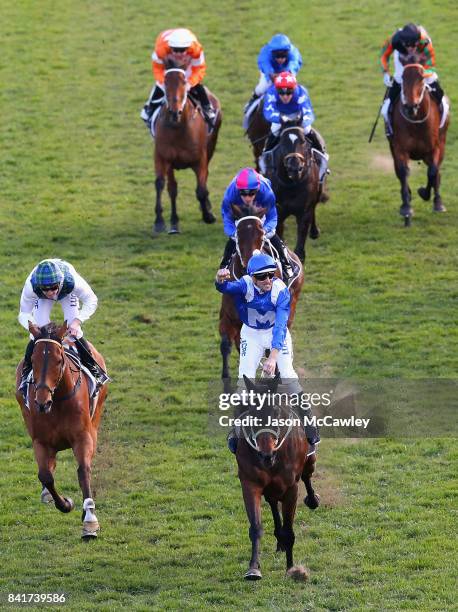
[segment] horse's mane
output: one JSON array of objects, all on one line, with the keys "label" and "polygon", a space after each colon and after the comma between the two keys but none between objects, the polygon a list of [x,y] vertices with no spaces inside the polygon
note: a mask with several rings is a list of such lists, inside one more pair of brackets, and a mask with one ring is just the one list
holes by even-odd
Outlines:
[{"label": "horse's mane", "polygon": [[53,338],[59,340],[57,333],[57,331],[59,327],[56,323],[52,322],[51,322],[41,327],[40,326],[41,335],[42,337],[49,338]]}]

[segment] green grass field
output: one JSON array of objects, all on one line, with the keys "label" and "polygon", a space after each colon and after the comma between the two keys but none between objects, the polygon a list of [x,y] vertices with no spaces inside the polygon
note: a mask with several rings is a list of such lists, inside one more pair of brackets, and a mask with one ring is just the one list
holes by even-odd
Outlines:
[{"label": "green grass field", "polygon": [[[182,24],[193,29],[205,46],[208,68],[207,84],[221,99],[224,115],[217,151],[210,167],[209,191],[216,213],[226,185],[240,167],[251,164],[252,156],[241,127],[241,110],[258,78],[256,57],[260,47],[278,30],[286,32],[305,56],[300,80],[308,87],[317,115],[316,125],[326,139],[331,158],[330,202],[317,210],[322,237],[308,245],[306,280],[293,331],[296,367],[315,377],[349,379],[457,379],[458,339],[455,314],[458,291],[458,144],[452,119],[442,177],[442,195],[449,212],[438,217],[416,196],[414,225],[406,232],[398,214],[400,198],[381,124],[371,145],[366,142],[384,91],[376,60],[384,38],[409,20],[424,24],[434,40],[440,79],[454,106],[458,98],[456,40],[458,29],[458,7],[453,1],[385,2],[280,1],[272,5],[247,1],[179,3],[101,1],[81,3],[22,0],[0,6],[0,33],[4,42],[0,65],[1,136],[0,173],[1,404],[0,473],[0,609],[14,609],[7,602],[7,593],[67,593],[67,610],[452,610],[456,609],[457,452],[454,438],[351,440],[322,440],[315,487],[323,504],[315,513],[300,505],[296,520],[295,561],[311,568],[308,584],[292,583],[284,577],[284,557],[275,555],[272,519],[266,509],[261,559],[264,579],[251,585],[241,580],[250,556],[247,522],[233,456],[226,449],[223,435],[211,436],[208,429],[208,387],[221,375],[217,321],[220,301],[212,282],[225,243],[221,222],[209,227],[201,223],[192,171],[178,173],[182,235],[152,238],[154,191],[151,141],[138,115],[152,85],[149,59],[154,38],[160,30]],[[57,487],[77,501],[77,511],[67,516],[39,503],[39,488],[31,444],[14,397],[14,372],[28,338],[16,320],[22,284],[35,263],[49,255],[70,260],[99,295],[99,311],[85,326],[86,335],[103,352],[112,378],[93,473],[97,512],[102,528],[99,539],[86,546],[79,539],[81,500],[72,452],[60,453]],[[424,183],[425,170],[415,164],[411,178],[412,192]],[[286,231],[291,243],[294,233],[292,219]]]}]

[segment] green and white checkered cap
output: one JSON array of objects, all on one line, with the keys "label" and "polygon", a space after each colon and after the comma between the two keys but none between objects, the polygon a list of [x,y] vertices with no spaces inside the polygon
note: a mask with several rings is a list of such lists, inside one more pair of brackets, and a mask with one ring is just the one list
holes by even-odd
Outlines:
[{"label": "green and white checkered cap", "polygon": [[61,285],[64,279],[64,273],[55,261],[45,260],[39,263],[33,275],[32,284],[42,288],[58,284]]}]

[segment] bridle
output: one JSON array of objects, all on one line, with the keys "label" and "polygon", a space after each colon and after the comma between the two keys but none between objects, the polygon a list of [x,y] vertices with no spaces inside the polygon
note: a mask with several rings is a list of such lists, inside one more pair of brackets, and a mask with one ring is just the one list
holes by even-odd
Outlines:
[{"label": "bridle", "polygon": [[[310,169],[313,157],[311,155],[307,158],[301,153],[297,151],[294,151],[283,156],[282,161],[286,171],[289,179],[293,181],[293,177],[291,175],[291,170],[288,162],[291,160],[296,160],[298,166],[296,171],[300,176],[304,170],[308,170]],[[303,129],[299,126],[292,126],[294,127],[285,128],[281,133],[281,139],[288,132],[293,130],[298,131],[303,133]],[[305,138],[303,144],[305,144]]]},{"label": "bridle", "polygon": [[[235,226],[238,227],[238,226],[242,221],[249,220],[255,220],[260,223],[262,224],[262,222],[261,218],[254,215],[248,215],[250,216],[245,216],[240,218],[235,221]],[[239,244],[238,236],[238,232],[236,232],[236,251],[240,259],[240,261],[243,265],[242,257]],[[260,249],[261,251],[266,241],[265,233],[264,232]]]},{"label": "bridle", "polygon": [[[178,120],[182,113],[185,107],[187,100],[187,89],[185,89],[185,94],[180,108],[176,111],[171,110],[167,96],[165,96],[166,102],[166,106],[169,113],[171,113],[174,119]],[[186,82],[186,73],[184,69],[178,68],[171,68],[166,70],[164,76],[172,72],[177,72],[181,74],[185,77]],[[164,81],[165,83],[165,78]],[[167,95],[167,90],[166,93]]]},{"label": "bridle", "polygon": [[[402,79],[401,86],[401,104],[400,113],[403,118],[408,122],[414,124],[419,124],[425,122],[428,118],[430,112],[431,106],[431,100],[432,99],[428,98],[428,106],[426,114],[423,118],[417,120],[409,118],[403,111],[404,108],[407,107],[407,102],[404,91],[404,82]],[[423,84],[419,99],[417,103],[411,108],[415,116],[419,109],[425,95],[426,90],[430,89],[423,77]],[[404,70],[409,66],[414,66],[417,64],[410,64],[406,66],[405,65]]]},{"label": "bridle", "polygon": [[40,389],[45,389],[50,393],[52,400],[56,399],[59,401],[70,399],[76,392],[81,382],[81,367],[79,370],[78,378],[71,392],[63,397],[55,398],[53,397],[63,377],[64,372],[66,368],[65,352],[62,343],[56,340],[49,338],[40,338],[35,341],[35,345],[42,343],[51,343],[57,345],[61,350],[61,358],[59,375],[56,384],[52,390],[44,381],[47,368],[47,364],[49,352],[45,346],[44,362],[41,374],[40,380],[37,385],[34,379],[32,383],[35,389],[35,393]]}]

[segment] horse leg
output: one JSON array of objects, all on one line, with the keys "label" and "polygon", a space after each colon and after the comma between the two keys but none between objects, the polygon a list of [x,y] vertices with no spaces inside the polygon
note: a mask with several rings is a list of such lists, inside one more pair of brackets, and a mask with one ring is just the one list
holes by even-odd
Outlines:
[{"label": "horse leg", "polygon": [[305,252],[305,244],[308,231],[310,223],[310,220],[306,214],[296,215],[297,231],[296,245],[294,251],[299,258],[302,263],[304,263],[306,253]]},{"label": "horse leg", "polygon": [[[442,200],[439,192],[440,182],[440,176],[439,163],[434,159],[428,166],[427,174],[428,180],[427,186],[424,192],[427,192],[428,198],[423,198],[429,200],[431,188],[434,190],[433,208],[433,212],[446,212],[446,209],[442,202]],[[420,195],[420,188],[418,191]]]},{"label": "horse leg", "polygon": [[311,224],[309,234],[311,239],[316,240],[320,235],[320,230],[316,223],[316,210],[314,206],[313,210]]},{"label": "horse leg", "polygon": [[53,464],[53,456],[55,459],[55,451],[45,446],[39,442],[33,440],[33,445],[36,461],[39,469],[38,476],[43,488],[42,493],[46,489],[53,498],[56,508],[62,512],[67,513],[74,509],[74,502],[69,498],[65,498],[58,494],[55,488],[54,481],[53,472],[50,468]]},{"label": "horse leg", "polygon": [[276,230],[277,235],[282,239],[283,239],[284,227],[285,217],[283,216],[278,215],[278,218]]},{"label": "horse leg", "polygon": [[[52,496],[46,487],[42,485],[42,490],[40,500],[43,504],[51,503],[53,500]],[[55,454],[50,456],[49,455],[48,467],[52,475],[54,475],[56,467],[56,458]]]},{"label": "horse leg", "polygon": [[301,477],[304,483],[306,490],[307,494],[304,500],[304,504],[309,508],[313,510],[317,508],[320,502],[320,498],[318,494],[314,490],[311,483],[311,478],[314,472],[315,468],[316,459],[316,455],[310,455],[306,460]]},{"label": "horse leg", "polygon": [[243,578],[249,580],[257,580],[263,578],[260,570],[259,555],[260,541],[263,534],[263,530],[261,520],[261,490],[252,483],[245,481],[241,481],[245,506],[250,525],[249,531],[249,535],[252,545],[252,553],[248,569]]},{"label": "horse leg", "polygon": [[287,575],[297,579],[305,580],[307,576],[306,570],[300,566],[296,567],[293,567],[293,549],[295,540],[295,536],[293,528],[293,523],[296,509],[298,489],[297,482],[291,487],[289,488],[282,501],[282,509],[283,525],[281,529],[281,538],[286,554],[286,563]]},{"label": "horse leg", "polygon": [[100,527],[95,512],[95,503],[92,497],[91,486],[91,467],[94,451],[96,446],[96,442],[90,434],[87,434],[77,442],[73,448],[73,452],[78,464],[77,472],[79,483],[83,496],[83,506],[82,519],[83,525],[82,534],[82,538],[86,540],[97,537],[97,533]]},{"label": "horse leg", "polygon": [[177,188],[177,182],[175,178],[174,171],[172,166],[170,166],[167,173],[167,187],[169,195],[171,202],[171,224],[170,228],[168,232],[170,234],[179,233],[179,219],[176,206],[178,189]]},{"label": "horse leg", "polygon": [[222,378],[225,382],[226,380],[230,383],[229,358],[232,348],[232,343],[230,338],[227,333],[223,333],[221,338],[220,349],[222,357],[223,364],[222,371]]},{"label": "horse leg", "polygon": [[165,185],[166,165],[156,154],[155,159],[155,168],[156,178],[155,182],[156,196],[155,212],[156,216],[153,231],[156,234],[166,231],[166,227],[163,216],[163,211],[161,197]]},{"label": "horse leg", "polygon": [[282,534],[281,530],[282,528],[282,523],[278,507],[278,501],[268,498],[265,499],[269,504],[271,509],[274,522],[274,534],[277,541],[277,545],[276,552],[284,552],[285,548],[283,542],[281,538]]},{"label": "horse leg", "polygon": [[408,166],[407,159],[403,158],[397,158],[395,161],[395,168],[396,174],[401,184],[401,192],[402,204],[400,208],[400,213],[406,220],[406,225],[410,225],[410,219],[413,213],[413,210],[410,204],[411,202],[411,191],[408,184],[409,169]]},{"label": "horse leg", "polygon": [[203,156],[198,167],[194,170],[196,174],[197,180],[196,196],[200,204],[202,214],[202,218],[205,223],[210,224],[214,223],[216,220],[211,210],[211,203],[209,199],[209,193],[207,188],[208,170],[208,163],[205,155]]}]

